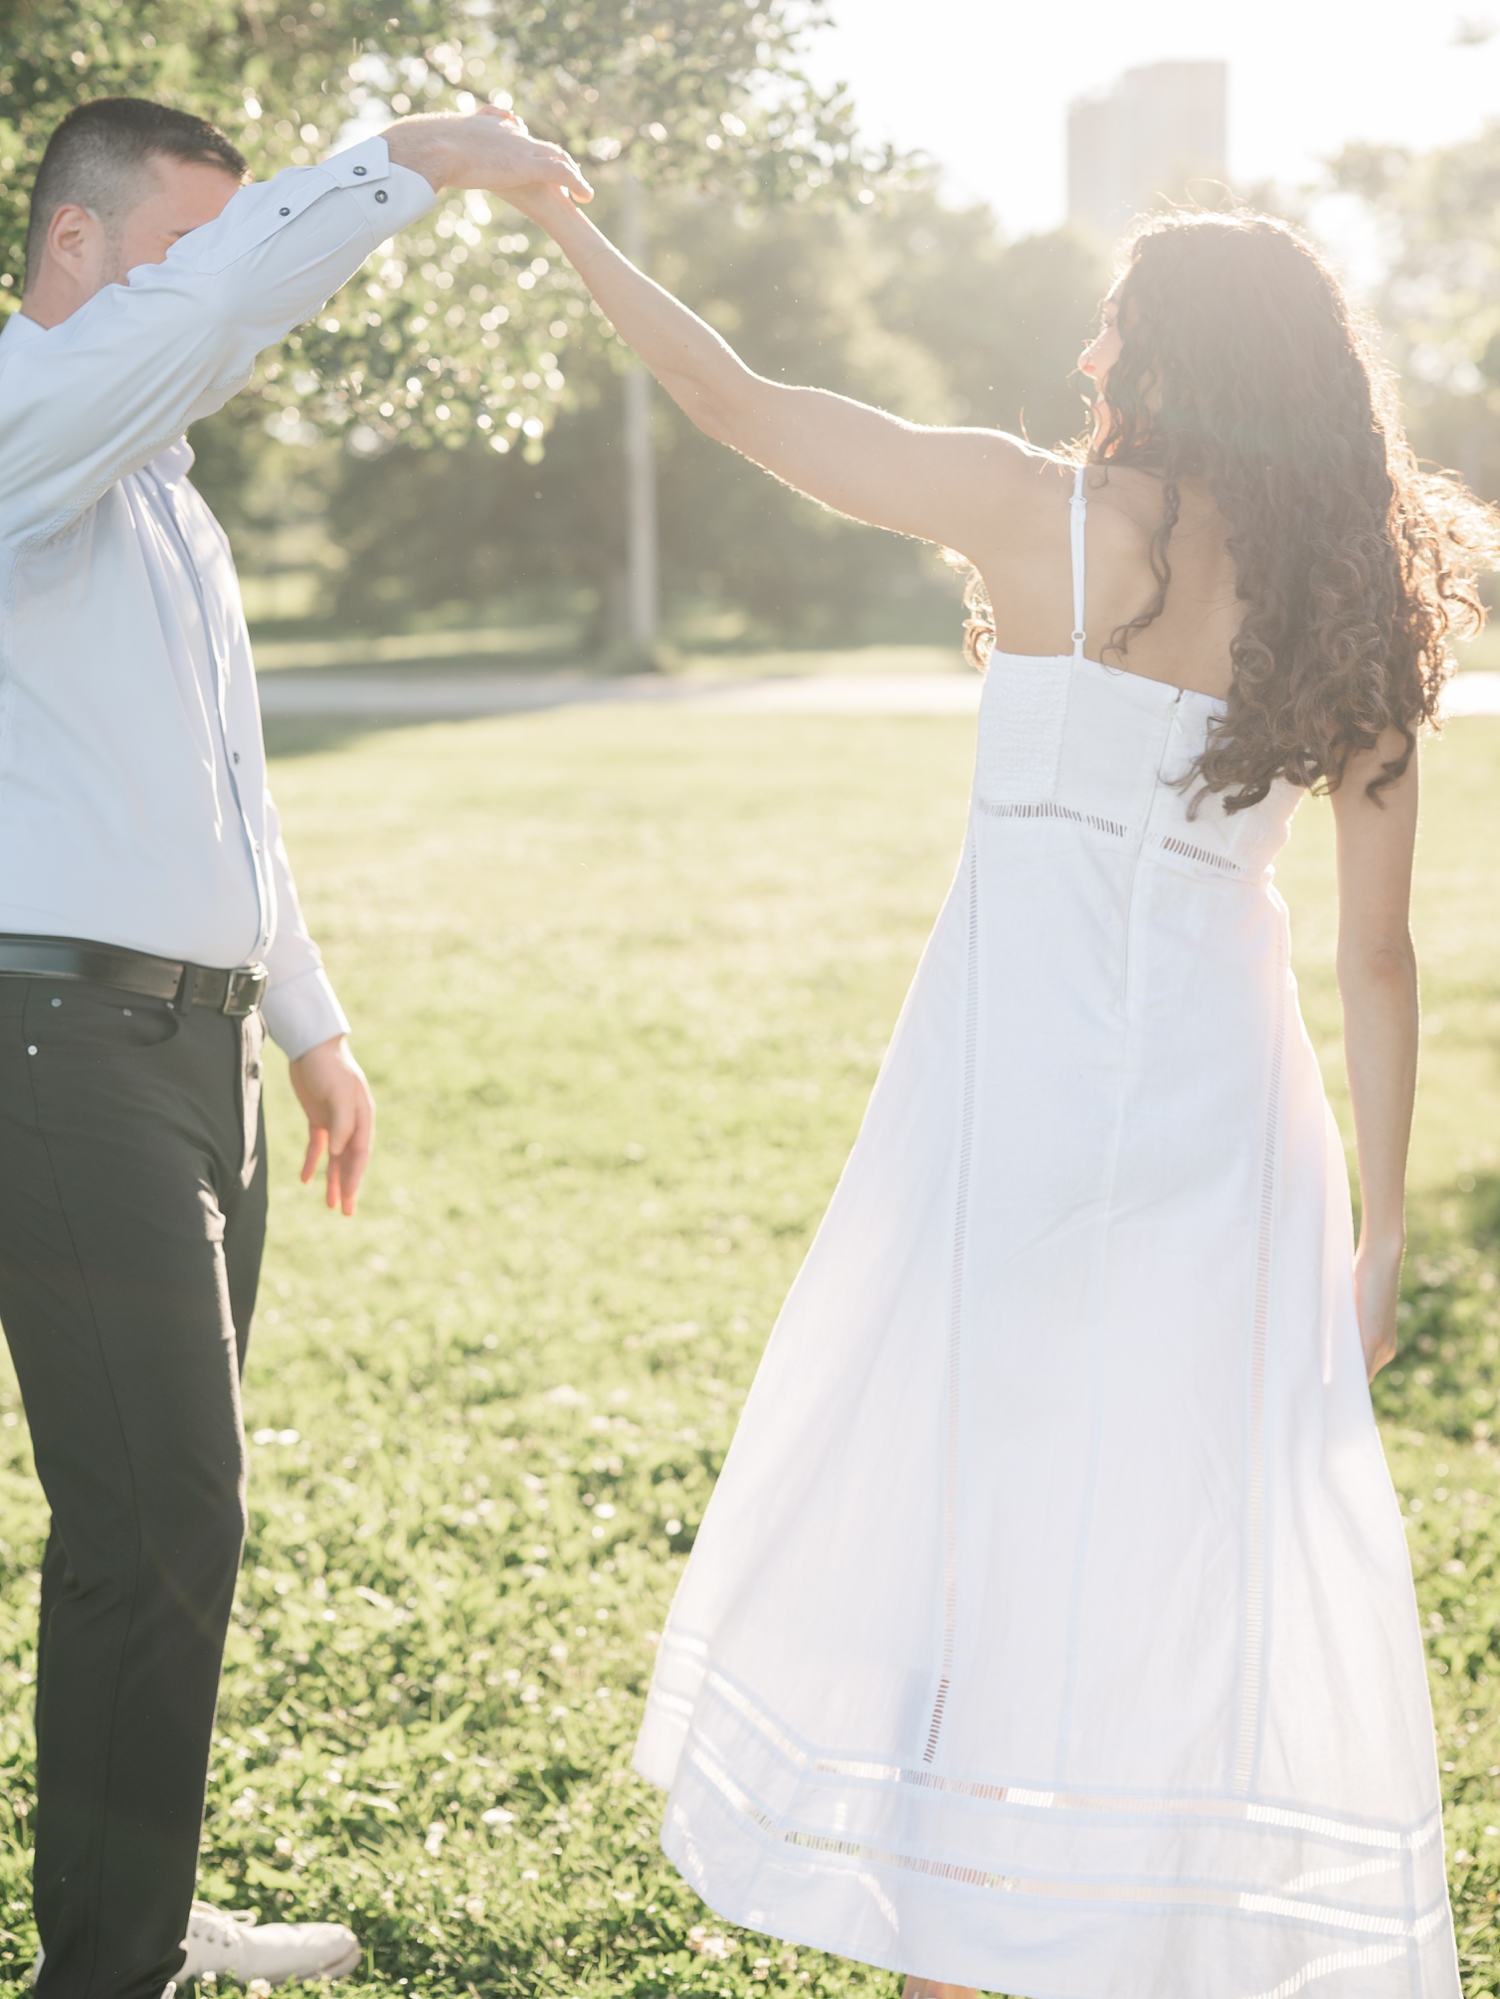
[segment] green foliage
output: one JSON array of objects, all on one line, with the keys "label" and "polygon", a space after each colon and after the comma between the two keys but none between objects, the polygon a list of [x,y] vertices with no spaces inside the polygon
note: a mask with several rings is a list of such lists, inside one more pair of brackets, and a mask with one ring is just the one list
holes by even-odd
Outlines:
[{"label": "green foliage", "polygon": [[1471,485],[1491,497],[1500,496],[1500,121],[1491,121],[1477,137],[1424,153],[1363,143],[1350,144],[1331,162],[1330,183],[1338,192],[1357,197],[1378,229],[1387,267],[1373,303],[1388,336],[1392,357],[1401,371],[1403,394],[1414,442],[1421,454],[1460,470]]},{"label": "green foliage", "polygon": [[[873,195],[892,163],[859,146],[846,98],[813,90],[796,67],[802,34],[821,17],[821,0],[766,0],[757,10],[736,0],[514,0],[476,9],[457,0],[314,0],[280,16],[268,0],[3,0],[0,20],[0,283],[19,290],[28,188],[48,132],[81,98],[121,92],[156,97],[215,119],[247,154],[257,174],[316,158],[348,130],[375,129],[410,109],[472,109],[476,101],[514,102],[539,134],[559,139],[588,164],[622,162],[646,181],[708,186],[750,201]],[[498,201],[450,193],[264,366],[258,393],[280,409],[283,436],[355,424],[366,438],[485,436],[508,451],[513,409],[526,439],[540,438],[564,389],[561,347],[599,338],[572,274],[548,264]]]}]

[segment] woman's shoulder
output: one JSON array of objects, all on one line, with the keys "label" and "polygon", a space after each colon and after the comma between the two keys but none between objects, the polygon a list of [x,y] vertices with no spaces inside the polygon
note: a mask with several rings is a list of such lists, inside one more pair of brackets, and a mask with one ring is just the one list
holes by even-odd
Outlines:
[{"label": "woman's shoulder", "polygon": [[1076,459],[1059,451],[1044,449],[1019,436],[997,430],[993,435],[999,446],[997,461],[1003,471],[1005,485],[1017,495],[1035,500],[1043,496],[1070,497],[1074,489],[1078,467]]},{"label": "woman's shoulder", "polygon": [[[979,449],[965,486],[975,524],[975,548],[964,550],[983,568],[992,563],[1009,569],[1042,559],[1044,552],[1067,549],[1068,510],[1083,470],[1082,493],[1088,504],[1090,544],[1122,557],[1138,553],[1142,561],[1162,518],[1164,494],[1162,477],[1148,469],[1085,460],[1078,453],[1040,448],[1022,437],[999,431],[966,432]],[[1184,535],[1207,523],[1215,512],[1210,494],[1200,494],[1184,480],[1179,497],[1179,521]]]},{"label": "woman's shoulder", "polygon": [[1051,542],[1065,528],[1068,504],[1075,490],[1078,462],[1057,452],[1041,449],[1022,438],[1000,432],[991,433],[995,445],[987,457],[983,518],[984,540],[991,550],[1003,549],[1024,560],[1029,549],[1038,542]]}]

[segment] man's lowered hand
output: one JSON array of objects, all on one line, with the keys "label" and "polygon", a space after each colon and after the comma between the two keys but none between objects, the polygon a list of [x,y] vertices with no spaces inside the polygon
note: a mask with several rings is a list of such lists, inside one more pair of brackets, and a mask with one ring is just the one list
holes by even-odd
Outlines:
[{"label": "man's lowered hand", "polygon": [[355,1213],[358,1191],[374,1144],[375,1104],[366,1077],[350,1051],[347,1036],[339,1035],[311,1048],[290,1064],[291,1083],[309,1122],[308,1144],[300,1176],[304,1185],[311,1181],[326,1148],[327,1154],[326,1205],[351,1217]]}]

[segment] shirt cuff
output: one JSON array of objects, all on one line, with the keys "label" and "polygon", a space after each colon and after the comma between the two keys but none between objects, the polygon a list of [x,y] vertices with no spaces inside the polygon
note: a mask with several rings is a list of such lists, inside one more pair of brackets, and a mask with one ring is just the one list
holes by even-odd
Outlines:
[{"label": "shirt cuff", "polygon": [[319,167],[341,187],[373,190],[377,225],[391,234],[428,211],[438,200],[437,192],[422,174],[391,161],[385,136],[375,135],[324,159]]},{"label": "shirt cuff", "polygon": [[349,1032],[349,1024],[326,973],[318,966],[290,980],[273,985],[264,996],[261,1009],[271,1037],[293,1062],[321,1042]]}]

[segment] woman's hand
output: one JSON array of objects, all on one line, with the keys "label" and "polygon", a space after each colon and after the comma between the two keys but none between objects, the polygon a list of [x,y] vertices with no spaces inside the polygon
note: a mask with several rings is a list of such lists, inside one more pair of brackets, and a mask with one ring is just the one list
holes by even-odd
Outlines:
[{"label": "woman's hand", "polygon": [[523,185],[507,187],[499,191],[502,198],[527,218],[555,238],[576,213],[575,198],[560,185],[545,181],[534,181]]},{"label": "woman's hand", "polygon": [[1357,1313],[1368,1378],[1372,1380],[1377,1372],[1397,1356],[1397,1314],[1402,1253],[1399,1247],[1383,1251],[1362,1242],[1355,1255],[1354,1268]]}]

